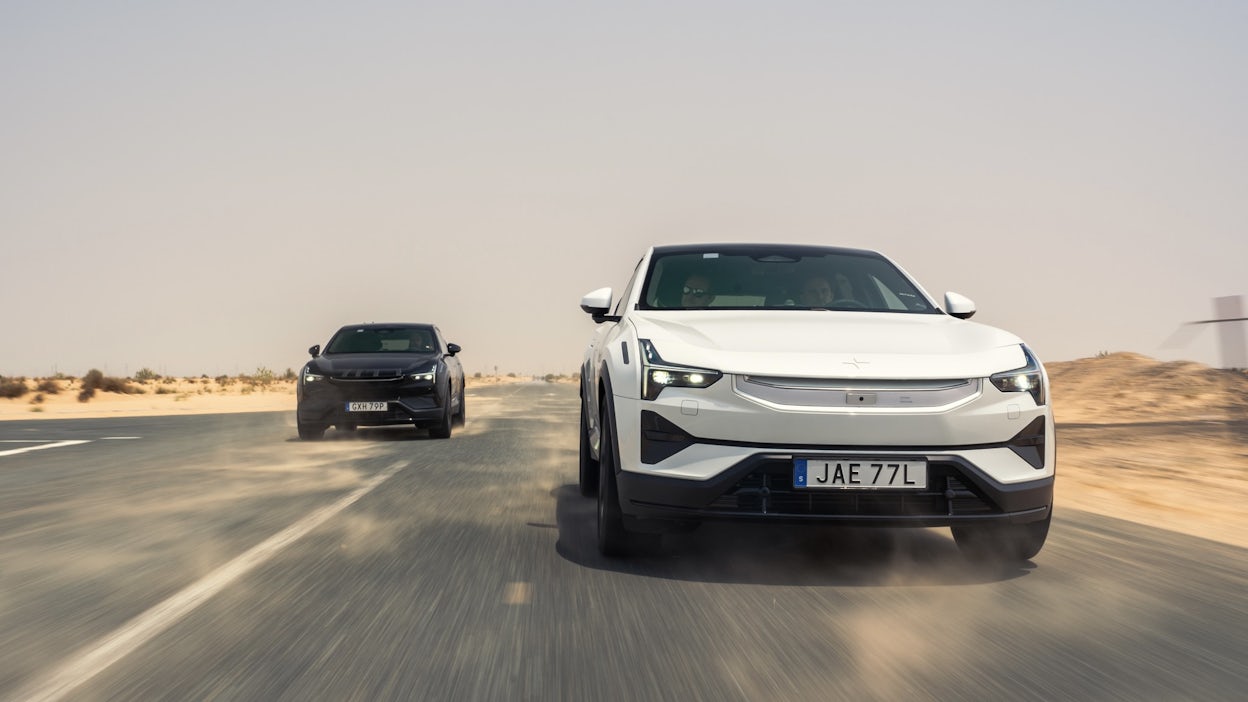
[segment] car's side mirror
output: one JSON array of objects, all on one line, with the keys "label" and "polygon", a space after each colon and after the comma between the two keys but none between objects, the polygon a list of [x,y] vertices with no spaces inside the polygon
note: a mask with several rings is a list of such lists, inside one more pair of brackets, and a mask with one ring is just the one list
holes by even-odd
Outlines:
[{"label": "car's side mirror", "polygon": [[309,347],[308,351],[312,358],[317,358],[320,354],[320,348],[319,344]]},{"label": "car's side mirror", "polygon": [[460,346],[454,343],[447,343],[447,355],[454,356],[462,350]]},{"label": "car's side mirror", "polygon": [[609,286],[592,291],[583,296],[580,305],[582,310],[590,315],[597,324],[606,321],[618,321],[620,317],[607,314],[611,308],[613,290]]},{"label": "car's side mirror", "polygon": [[976,305],[971,299],[959,294],[955,292],[946,292],[944,299],[946,312],[951,316],[961,319],[968,319],[976,313]]}]

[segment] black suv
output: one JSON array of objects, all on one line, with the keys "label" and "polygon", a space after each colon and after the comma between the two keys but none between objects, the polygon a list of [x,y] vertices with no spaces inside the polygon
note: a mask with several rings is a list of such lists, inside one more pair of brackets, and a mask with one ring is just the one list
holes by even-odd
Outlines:
[{"label": "black suv", "polygon": [[312,359],[301,370],[297,390],[297,425],[300,439],[320,439],[330,424],[340,431],[352,431],[358,427],[409,424],[429,430],[435,438],[450,438],[453,424],[462,424],[465,416],[464,375],[457,355],[461,350],[458,345],[446,342],[439,329],[431,324],[404,323],[388,324],[347,325],[336,332],[322,351],[318,344],[309,348]]}]

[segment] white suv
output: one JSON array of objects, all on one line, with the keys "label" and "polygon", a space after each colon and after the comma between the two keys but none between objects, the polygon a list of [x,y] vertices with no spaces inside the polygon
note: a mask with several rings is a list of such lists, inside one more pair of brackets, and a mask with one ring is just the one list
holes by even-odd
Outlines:
[{"label": "white suv", "polygon": [[758,244],[657,246],[646,252],[613,309],[610,287],[585,294],[580,306],[599,323],[581,369],[580,489],[598,500],[598,546],[605,555],[621,554],[665,531],[688,529],[709,518],[950,528],[961,552],[975,558],[1028,560],[1042,549],[1051,521],[1055,468],[1054,430],[1044,368],[1018,337],[966,319],[976,311],[973,301],[947,292],[943,309],[899,267],[877,252],[820,246]]}]

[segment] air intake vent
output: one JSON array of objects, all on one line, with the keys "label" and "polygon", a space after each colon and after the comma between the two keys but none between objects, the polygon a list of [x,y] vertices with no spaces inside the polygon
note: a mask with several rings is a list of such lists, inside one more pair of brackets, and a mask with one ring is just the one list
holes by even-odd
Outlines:
[{"label": "air intake vent", "polygon": [[403,377],[403,371],[396,369],[352,369],[335,373],[332,377],[338,380],[358,381],[363,380],[396,380]]}]

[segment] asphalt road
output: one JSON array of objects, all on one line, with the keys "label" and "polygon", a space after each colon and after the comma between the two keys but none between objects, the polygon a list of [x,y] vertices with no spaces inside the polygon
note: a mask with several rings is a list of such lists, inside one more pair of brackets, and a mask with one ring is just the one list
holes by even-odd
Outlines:
[{"label": "asphalt road", "polygon": [[593,547],[593,504],[575,491],[577,404],[573,386],[533,383],[470,391],[469,422],[447,441],[407,429],[365,430],[312,443],[296,440],[292,412],[126,419],[0,422],[0,699],[143,700],[761,700],[1199,700],[1242,699],[1248,681],[1248,551],[1058,506],[1049,543],[1033,563],[1003,571],[970,565],[943,530],[815,530],[716,525],[666,540],[661,550],[628,560],[604,560]]}]

